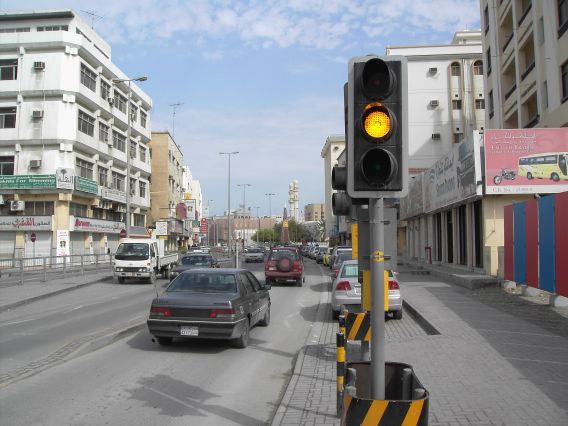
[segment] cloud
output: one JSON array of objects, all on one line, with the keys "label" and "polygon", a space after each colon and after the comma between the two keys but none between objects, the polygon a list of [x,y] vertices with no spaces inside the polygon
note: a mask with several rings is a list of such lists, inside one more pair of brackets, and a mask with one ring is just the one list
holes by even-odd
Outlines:
[{"label": "cloud", "polygon": [[212,62],[216,62],[221,61],[224,57],[224,52],[222,51],[215,51],[211,52],[203,52],[202,57],[207,61]]}]

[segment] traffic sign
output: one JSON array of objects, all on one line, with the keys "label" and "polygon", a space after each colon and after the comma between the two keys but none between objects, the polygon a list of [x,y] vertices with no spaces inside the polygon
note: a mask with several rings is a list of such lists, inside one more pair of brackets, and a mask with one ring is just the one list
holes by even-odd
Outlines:
[{"label": "traffic sign", "polygon": [[125,229],[121,229],[121,230],[119,234],[120,238],[126,238],[127,234]]},{"label": "traffic sign", "polygon": [[33,233],[31,234],[31,238],[30,238],[32,243],[35,243],[36,239],[36,235],[37,234]]}]

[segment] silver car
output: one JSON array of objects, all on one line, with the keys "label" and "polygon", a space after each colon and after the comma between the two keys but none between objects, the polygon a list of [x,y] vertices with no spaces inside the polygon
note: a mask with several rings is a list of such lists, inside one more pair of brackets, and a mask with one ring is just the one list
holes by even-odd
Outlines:
[{"label": "silver car", "polygon": [[[337,275],[332,284],[332,307],[334,319],[338,317],[342,305],[361,305],[361,286],[358,280],[358,260],[345,260],[341,266]],[[388,313],[392,314],[394,319],[401,319],[403,311],[403,301],[398,280],[395,273],[387,269],[388,277],[388,304],[389,308]]]}]

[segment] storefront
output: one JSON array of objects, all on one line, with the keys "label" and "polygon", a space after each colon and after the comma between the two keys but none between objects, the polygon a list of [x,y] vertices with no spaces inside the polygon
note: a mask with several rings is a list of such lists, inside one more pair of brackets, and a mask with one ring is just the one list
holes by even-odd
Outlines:
[{"label": "storefront", "polygon": [[[0,258],[28,257],[39,256],[48,256],[52,253],[53,224],[53,220],[52,216],[0,216]],[[21,247],[19,256],[16,255],[17,247]],[[21,242],[17,246],[17,241]]]},{"label": "storefront", "polygon": [[121,222],[103,220],[99,219],[78,217],[70,216],[71,244],[71,254],[102,254],[106,248],[110,249],[110,253],[114,253],[118,247],[119,235],[120,231],[125,228],[125,224]]}]

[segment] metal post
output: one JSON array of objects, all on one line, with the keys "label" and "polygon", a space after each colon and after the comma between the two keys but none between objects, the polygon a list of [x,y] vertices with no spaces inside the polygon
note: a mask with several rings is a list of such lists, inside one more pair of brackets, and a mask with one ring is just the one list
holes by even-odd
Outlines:
[{"label": "metal post", "polygon": [[24,270],[24,266],[23,261],[24,263],[24,258],[20,258],[20,284],[23,285],[23,278]]},{"label": "metal post", "polygon": [[131,80],[128,80],[128,104],[126,109],[128,117],[128,126],[127,135],[126,154],[127,166],[126,175],[126,216],[125,220],[126,234],[126,238],[130,238],[130,186],[131,164],[130,156],[131,132]]},{"label": "metal post", "polygon": [[47,272],[46,263],[47,258],[45,257],[43,257],[43,282],[46,282],[46,276]]},{"label": "metal post", "polygon": [[371,266],[371,357],[371,397],[375,400],[385,400],[385,325],[384,302],[384,232],[383,224],[384,220],[384,206],[383,197],[375,199],[373,198],[369,199]]},{"label": "metal post", "polygon": [[[370,260],[369,217],[369,210],[367,206],[356,206],[358,229],[358,267],[359,275],[358,280],[361,285],[362,291],[362,301],[361,305],[364,311],[369,311],[370,307],[368,302],[371,300],[370,287],[369,283],[367,282],[370,274]],[[369,341],[362,340],[361,345],[361,359],[364,361],[370,361],[370,348]]]},{"label": "metal post", "polygon": [[219,154],[228,156],[228,206],[227,211],[228,219],[227,217],[228,223],[228,253],[229,259],[231,256],[231,248],[232,250],[231,244],[232,236],[231,221],[230,198],[230,193],[231,187],[230,183],[231,171],[231,155],[240,153],[238,152],[220,152]]},{"label": "metal post", "polygon": [[81,272],[83,276],[84,274],[84,255],[81,255],[80,259],[81,267]]}]

